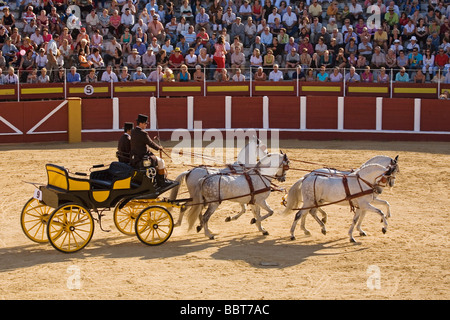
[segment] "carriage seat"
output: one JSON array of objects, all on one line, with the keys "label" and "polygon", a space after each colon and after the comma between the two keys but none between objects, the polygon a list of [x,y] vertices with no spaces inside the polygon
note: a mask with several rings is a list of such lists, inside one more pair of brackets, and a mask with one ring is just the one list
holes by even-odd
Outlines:
[{"label": "carriage seat", "polygon": [[108,168],[104,170],[100,170],[91,172],[89,181],[94,189],[127,189],[131,187],[137,187],[131,181],[132,178],[135,172],[133,168],[127,164],[121,162],[112,162]]}]

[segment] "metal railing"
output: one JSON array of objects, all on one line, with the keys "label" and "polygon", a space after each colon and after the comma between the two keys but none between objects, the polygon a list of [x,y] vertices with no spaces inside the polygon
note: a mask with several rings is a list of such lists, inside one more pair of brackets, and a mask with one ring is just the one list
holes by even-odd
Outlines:
[{"label": "metal railing", "polygon": [[[365,69],[356,69],[352,71],[348,68],[310,68],[306,66],[302,68],[282,68],[250,66],[242,68],[234,67],[226,68],[226,75],[222,74],[215,68],[200,67],[198,71],[195,67],[188,67],[189,79],[179,78],[180,70],[167,68],[158,70],[154,68],[142,68],[142,72],[126,67],[116,68],[112,71],[116,74],[117,81],[101,81],[106,68],[79,68],[74,72],[79,74],[79,82],[70,82],[70,69],[47,70],[48,82],[40,83],[38,79],[43,70],[16,70],[17,83],[0,86],[0,88],[11,88],[15,86],[14,92],[3,90],[3,97],[11,99],[15,96],[19,102],[27,93],[31,97],[36,96],[41,99],[58,97],[65,98],[79,94],[85,97],[108,97],[112,98],[120,96],[119,92],[133,94],[133,90],[117,89],[138,86],[143,88],[134,92],[158,97],[162,96],[199,95],[207,96],[215,93],[233,93],[233,91],[225,89],[233,84],[244,83],[248,85],[248,90],[237,90],[236,94],[251,96],[260,94],[255,92],[255,85],[273,88],[268,92],[283,93],[282,87],[288,84],[291,86],[290,95],[300,96],[304,93],[303,86],[307,83],[309,88],[316,86],[333,85],[338,85],[342,88],[339,92],[345,97],[349,92],[348,87],[360,85],[372,85],[388,88],[389,97],[393,97],[393,87],[397,84],[416,87],[413,83],[432,85],[436,88],[438,98],[444,85],[446,89],[449,81],[445,81],[448,70],[435,68],[429,70],[415,69],[406,69],[402,76],[396,77],[401,73],[401,69],[369,69],[367,74]],[[164,88],[187,87],[178,91],[174,89],[163,90]],[[102,92],[94,89],[102,84]],[[196,77],[196,72],[200,72],[203,77]],[[135,74],[142,74],[139,79],[135,79]],[[41,87],[43,94],[38,94]],[[60,89],[51,90],[52,87]],[[0,89],[0,100],[2,94]],[[93,77],[89,78],[90,73]],[[193,91],[189,92],[190,87]]]}]

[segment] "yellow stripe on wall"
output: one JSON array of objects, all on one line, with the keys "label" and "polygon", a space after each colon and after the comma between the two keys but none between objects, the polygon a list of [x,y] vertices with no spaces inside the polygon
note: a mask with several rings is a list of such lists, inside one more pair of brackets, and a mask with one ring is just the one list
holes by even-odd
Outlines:
[{"label": "yellow stripe on wall", "polygon": [[435,94],[437,93],[437,89],[435,88],[394,88],[394,93],[414,93],[431,94]]},{"label": "yellow stripe on wall", "polygon": [[294,90],[294,86],[255,86],[255,91],[288,91],[293,92]]},{"label": "yellow stripe on wall", "polygon": [[245,86],[211,86],[207,87],[207,91],[210,92],[232,92],[230,91],[237,92],[244,92],[249,91],[249,86],[247,85],[243,85]]},{"label": "yellow stripe on wall", "polygon": [[337,86],[302,86],[301,89],[303,91],[310,91],[327,92],[339,92],[341,91],[341,87]]},{"label": "yellow stripe on wall", "polygon": [[184,87],[186,86],[182,86],[178,87],[162,87],[162,91],[165,92],[201,92],[201,87],[199,86],[190,86]]},{"label": "yellow stripe on wall", "polygon": [[[114,86],[114,91],[117,92],[152,92],[156,91],[156,87],[154,86]],[[96,88],[93,89],[96,90]]]},{"label": "yellow stripe on wall", "polygon": [[13,89],[0,89],[0,95],[14,95],[15,93],[15,89],[11,88]]},{"label": "yellow stripe on wall", "polygon": [[46,88],[42,87],[44,88],[22,88],[21,90],[21,94],[41,94],[58,93],[62,93],[64,92],[62,87],[52,87]]},{"label": "yellow stripe on wall", "polygon": [[352,86],[348,87],[348,92],[361,93],[388,93],[388,88],[386,87],[350,87]]}]

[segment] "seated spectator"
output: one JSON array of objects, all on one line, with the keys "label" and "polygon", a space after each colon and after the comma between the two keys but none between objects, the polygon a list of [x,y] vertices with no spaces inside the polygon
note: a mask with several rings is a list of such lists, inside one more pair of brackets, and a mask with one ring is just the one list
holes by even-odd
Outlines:
[{"label": "seated spectator", "polygon": [[170,55],[168,64],[170,68],[174,71],[175,71],[179,70],[182,64],[184,64],[185,60],[181,52],[180,48],[177,47],[171,55]]},{"label": "seated spectator", "polygon": [[157,15],[153,15],[152,20],[148,25],[149,38],[153,38],[155,37],[157,38],[159,42],[163,42],[165,38],[166,35],[164,25],[158,20],[158,16]]},{"label": "seated spectator", "polygon": [[135,82],[145,83],[147,79],[146,75],[142,72],[142,67],[137,67],[135,73],[133,73],[132,80]]},{"label": "seated spectator", "polygon": [[150,73],[147,79],[148,82],[162,82],[163,80],[163,74],[162,70],[163,70],[161,66],[157,66],[155,70]]},{"label": "seated spectator", "polygon": [[119,41],[122,47],[121,49],[123,54],[130,53],[131,53],[131,50],[132,36],[130,32],[129,28],[125,28],[124,34],[122,34]]},{"label": "seated spectator", "polygon": [[236,69],[240,69],[240,72],[244,70],[245,66],[246,60],[244,53],[240,50],[242,50],[241,47],[237,46],[234,51],[231,55],[231,63],[232,73],[234,73],[238,70]]},{"label": "seated spectator", "polygon": [[103,72],[101,79],[102,82],[118,82],[118,78],[115,72],[112,71],[112,68],[109,64],[106,68],[106,71]]},{"label": "seated spectator", "polygon": [[26,83],[31,84],[37,84],[38,82],[38,70],[36,69],[32,69],[30,73],[29,71],[26,79]]},{"label": "seated spectator", "polygon": [[131,76],[128,71],[128,67],[126,66],[124,66],[121,71],[117,76],[119,82],[127,82],[131,81]]},{"label": "seated spectator", "polygon": [[319,73],[317,75],[317,81],[322,82],[327,82],[329,78],[329,76],[326,70],[325,66],[321,66],[320,69]]},{"label": "seated spectator", "polygon": [[297,52],[296,48],[294,47],[293,46],[290,50],[290,53],[286,56],[285,60],[286,62],[285,67],[288,68],[296,68],[300,63],[300,56]]},{"label": "seated spectator", "polygon": [[387,75],[386,70],[383,66],[382,68],[381,66],[380,71],[377,77],[377,82],[380,83],[389,83],[390,79],[388,73]]},{"label": "seated spectator", "polygon": [[61,67],[57,69],[59,70],[58,71],[53,78],[53,83],[64,83],[65,79],[65,69]]},{"label": "seated spectator", "polygon": [[221,82],[228,82],[230,79],[230,77],[227,71],[227,69],[223,68],[219,71],[216,71],[214,78],[216,81]]},{"label": "seated spectator", "polygon": [[273,69],[270,73],[269,76],[269,80],[277,82],[278,81],[283,80],[284,74],[283,76],[283,72],[279,70],[279,68],[278,64],[274,64],[276,65],[273,65]]},{"label": "seated spectator", "polygon": [[254,80],[257,81],[266,81],[267,77],[267,74],[264,72],[263,67],[258,67],[258,68],[254,75]]},{"label": "seated spectator", "polygon": [[85,82],[88,83],[96,83],[98,81],[97,78],[96,70],[95,68],[91,68],[85,78]]},{"label": "seated spectator", "polygon": [[77,83],[81,82],[81,77],[79,73],[77,72],[77,68],[74,66],[73,65],[70,69],[70,71],[67,75],[67,77],[66,81],[69,83]]},{"label": "seated spectator", "polygon": [[139,66],[141,66],[142,62],[141,56],[139,54],[137,49],[133,49],[131,52],[131,53],[127,58],[127,66],[131,68],[131,69],[135,69]]},{"label": "seated spectator", "polygon": [[342,82],[343,78],[344,78],[341,72],[340,71],[339,67],[335,67],[333,70],[333,74],[332,72],[329,76],[330,82]]},{"label": "seated spectator", "polygon": [[413,78],[413,83],[425,83],[426,78],[421,69],[418,69],[416,73]]},{"label": "seated spectator", "polygon": [[399,70],[401,71],[397,73],[395,79],[396,82],[409,82],[409,76],[404,67],[403,67]]},{"label": "seated spectator", "polygon": [[374,82],[373,81],[373,75],[371,71],[369,66],[366,66],[364,72],[361,73],[361,82],[370,83]]},{"label": "seated spectator", "polygon": [[91,63],[92,67],[97,68],[103,68],[105,65],[102,57],[98,48],[94,48],[93,51],[93,55],[92,53],[89,57],[89,60],[92,64]]},{"label": "seated spectator", "polygon": [[37,79],[37,82],[42,84],[49,83],[50,83],[50,79],[47,73],[47,69],[46,68],[42,68],[40,71],[40,74]]},{"label": "seated spectator", "polygon": [[356,71],[355,67],[350,67],[350,68],[349,72],[345,75],[345,82],[350,83],[360,82],[361,78],[360,77],[356,72]]},{"label": "seated spectator", "polygon": [[245,76],[244,76],[239,68],[237,68],[234,75],[233,74],[232,81],[236,82],[240,82],[245,81]]},{"label": "seated spectator", "polygon": [[147,49],[146,45],[143,43],[142,39],[138,37],[136,40],[136,42],[132,47],[133,50],[136,49],[138,53],[138,55],[142,56],[143,55],[146,53]]},{"label": "seated spectator", "polygon": [[142,57],[142,65],[145,70],[151,70],[156,64],[156,57],[153,53],[153,52],[152,48],[148,47],[145,54]]},{"label": "seated spectator", "polygon": [[203,82],[205,79],[205,75],[202,71],[202,67],[200,65],[196,65],[195,70],[195,71],[192,76],[193,80],[197,82]]},{"label": "seated spectator", "polygon": [[188,73],[188,68],[186,64],[182,64],[180,68],[180,72],[177,75],[177,81],[180,82],[187,82],[191,80],[191,76],[189,72]]},{"label": "seated spectator", "polygon": [[164,82],[173,82],[175,81],[175,77],[172,70],[169,68],[165,68],[164,75],[163,73],[162,80]]},{"label": "seated spectator", "polygon": [[305,81],[306,78],[301,66],[299,64],[296,68],[296,70],[293,74],[292,72],[292,80],[294,80],[298,79],[300,81]]}]

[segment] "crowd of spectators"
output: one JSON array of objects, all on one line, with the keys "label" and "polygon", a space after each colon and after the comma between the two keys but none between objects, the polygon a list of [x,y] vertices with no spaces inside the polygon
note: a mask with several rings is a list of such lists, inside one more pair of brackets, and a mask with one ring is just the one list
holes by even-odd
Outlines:
[{"label": "crowd of spectators", "polygon": [[450,5],[445,0],[339,0],[311,0],[301,1],[279,0],[154,0],[10,0],[3,8],[0,23],[0,84],[62,82],[137,81],[243,81],[251,78],[256,81],[277,81],[295,79],[310,81],[387,82],[392,80],[417,83],[430,82],[450,83],[449,61],[450,47]]}]

